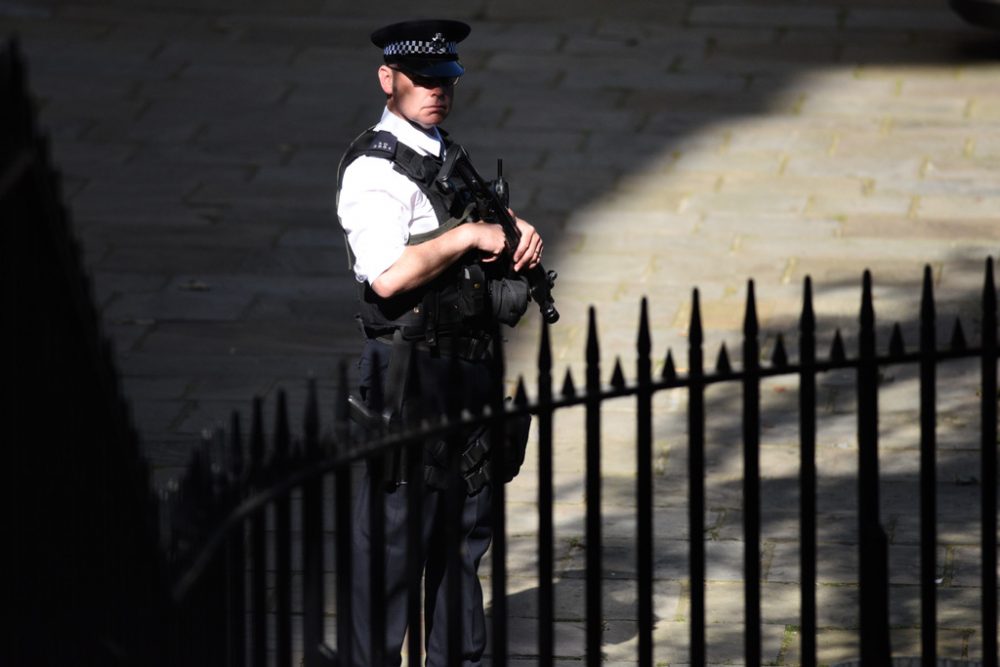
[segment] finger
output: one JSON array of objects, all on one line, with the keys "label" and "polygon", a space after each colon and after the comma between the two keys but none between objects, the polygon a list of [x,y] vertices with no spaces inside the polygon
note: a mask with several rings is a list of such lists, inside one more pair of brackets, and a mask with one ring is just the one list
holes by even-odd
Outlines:
[{"label": "finger", "polygon": [[521,236],[521,238],[512,256],[514,262],[516,267],[525,257],[529,257],[533,253],[533,249],[531,246],[531,240],[527,235]]},{"label": "finger", "polygon": [[533,239],[530,254],[536,257],[536,258],[540,258],[542,253],[542,243],[540,238],[536,235]]},{"label": "finger", "polygon": [[542,252],[541,244],[537,235],[526,250],[523,258],[531,265],[537,264],[540,260]]},{"label": "finger", "polygon": [[515,272],[519,272],[528,267],[529,262],[533,258],[533,254],[526,252],[522,252],[521,256],[513,260],[513,267]]},{"label": "finger", "polygon": [[528,252],[526,252],[519,262],[515,266],[515,270],[520,271],[524,269],[530,269],[539,265],[541,260],[541,249],[536,246]]}]

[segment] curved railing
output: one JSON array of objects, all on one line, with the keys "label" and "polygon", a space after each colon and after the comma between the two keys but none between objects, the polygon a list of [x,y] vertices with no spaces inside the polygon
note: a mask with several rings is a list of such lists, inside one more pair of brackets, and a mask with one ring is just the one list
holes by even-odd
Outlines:
[{"label": "curved railing", "polygon": [[[672,352],[668,352],[658,377],[653,377],[648,318],[644,302],[638,332],[637,379],[630,384],[617,360],[607,385],[601,379],[596,311],[591,310],[588,330],[586,381],[581,392],[567,370],[560,393],[553,392],[550,342],[547,327],[541,332],[536,399],[529,402],[522,379],[514,402],[504,405],[500,396],[482,415],[457,414],[358,442],[348,437],[346,373],[341,370],[341,390],[335,404],[337,438],[319,439],[315,390],[310,388],[304,443],[291,454],[284,400],[279,398],[273,460],[265,464],[259,401],[255,406],[250,465],[229,475],[243,481],[228,492],[229,506],[178,579],[174,591],[182,597],[208,571],[213,555],[250,545],[249,565],[236,563],[236,572],[251,572],[251,644],[262,649],[267,645],[266,620],[262,611],[266,549],[262,516],[267,505],[274,506],[277,544],[290,539],[289,494],[301,488],[302,545],[310,556],[303,561],[305,664],[323,664],[336,653],[324,642],[322,583],[323,520],[322,479],[334,477],[338,638],[349,630],[341,624],[350,617],[349,583],[350,493],[350,464],[402,447],[416,447],[428,439],[445,438],[484,423],[497,430],[506,419],[530,413],[538,419],[539,596],[538,653],[542,665],[554,660],[553,542],[553,415],[560,410],[581,405],[586,413],[586,576],[587,662],[600,663],[602,634],[601,407],[605,401],[629,397],[636,400],[637,498],[637,606],[639,664],[652,664],[653,583],[652,397],[659,391],[686,390],[688,410],[688,533],[694,537],[705,533],[705,388],[730,382],[742,386],[745,643],[746,664],[761,664],[760,381],[785,374],[799,377],[801,626],[802,665],[817,664],[816,539],[816,379],[819,374],[839,369],[856,371],[859,458],[858,515],[861,655],[866,664],[886,664],[890,657],[888,541],[879,516],[878,401],[879,369],[899,364],[920,367],[920,570],[922,651],[928,665],[937,660],[936,543],[936,367],[957,358],[981,360],[981,517],[983,665],[996,665],[996,298],[992,260],[987,261],[982,297],[981,344],[968,346],[961,322],[956,319],[948,345],[939,349],[931,269],[925,269],[918,346],[907,348],[900,325],[893,326],[887,352],[877,353],[871,275],[864,274],[857,356],[848,355],[839,330],[826,357],[817,359],[811,280],[806,279],[797,360],[791,363],[782,336],[776,337],[770,360],[762,364],[753,282],[748,287],[741,369],[734,368],[723,344],[713,369],[705,369],[698,291],[694,291],[686,373],[677,373]],[[692,539],[689,546],[690,638],[688,649],[692,665],[706,663],[705,540]],[[504,531],[498,528],[493,549],[493,660],[496,665],[506,662],[506,565]],[[280,655],[291,655],[291,566],[287,549],[276,549],[276,643]],[[412,631],[411,661],[420,659],[419,631]],[[495,525],[504,526],[502,486],[500,490]],[[231,445],[234,461],[242,450],[237,427]],[[377,486],[385,473],[380,465],[372,467]],[[493,357],[502,368],[502,348],[497,342]],[[411,628],[420,628],[419,613],[410,617]],[[249,524],[248,537],[239,527]]]}]

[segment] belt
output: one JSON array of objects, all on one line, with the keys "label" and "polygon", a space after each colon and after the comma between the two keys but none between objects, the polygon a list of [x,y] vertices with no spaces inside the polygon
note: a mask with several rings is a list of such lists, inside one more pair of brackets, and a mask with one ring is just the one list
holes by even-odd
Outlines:
[{"label": "belt", "polygon": [[[486,336],[482,337],[442,335],[437,338],[436,344],[432,346],[422,340],[408,341],[419,350],[443,357],[450,357],[454,355],[460,359],[470,361],[477,361],[487,358],[490,352],[490,338]],[[393,334],[384,334],[370,338],[388,345],[393,345]]]}]

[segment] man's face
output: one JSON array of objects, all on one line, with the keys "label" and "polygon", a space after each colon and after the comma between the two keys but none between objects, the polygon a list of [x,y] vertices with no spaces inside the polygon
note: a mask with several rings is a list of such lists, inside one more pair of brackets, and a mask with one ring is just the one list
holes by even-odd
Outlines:
[{"label": "man's face", "polygon": [[455,79],[425,79],[407,74],[383,65],[379,70],[379,78],[383,91],[388,97],[388,108],[393,112],[426,129],[438,125],[444,121],[450,112],[453,98]]}]

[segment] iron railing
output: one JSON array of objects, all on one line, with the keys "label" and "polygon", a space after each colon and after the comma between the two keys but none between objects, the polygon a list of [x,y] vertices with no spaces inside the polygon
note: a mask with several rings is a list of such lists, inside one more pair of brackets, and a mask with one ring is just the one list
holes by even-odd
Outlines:
[{"label": "iron railing", "polygon": [[[175,589],[179,599],[205,579],[203,572],[218,554],[233,554],[250,544],[250,560],[231,569],[229,583],[239,602],[250,600],[250,627],[239,630],[233,647],[249,635],[254,651],[250,664],[264,664],[261,651],[270,644],[264,611],[265,569],[275,568],[277,665],[291,664],[291,565],[289,558],[290,492],[302,488],[304,664],[327,665],[338,652],[324,643],[322,551],[330,546],[322,533],[324,506],[321,480],[332,474],[337,496],[334,500],[338,637],[343,638],[349,616],[350,464],[403,447],[421,447],[427,439],[444,437],[479,423],[498,429],[505,419],[531,412],[538,419],[538,655],[541,665],[554,661],[553,414],[580,405],[586,413],[586,595],[586,663],[593,666],[602,663],[602,584],[601,411],[606,401],[630,396],[636,400],[636,587],[639,665],[654,665],[653,617],[653,396],[660,391],[683,390],[687,393],[690,634],[687,650],[692,665],[706,663],[705,512],[706,389],[713,384],[736,383],[742,387],[745,664],[761,665],[761,382],[775,376],[798,376],[800,443],[801,665],[817,665],[816,384],[820,374],[846,368],[856,372],[858,462],[859,652],[866,666],[890,663],[888,540],[879,516],[878,401],[879,369],[896,365],[917,365],[920,370],[920,569],[922,654],[925,665],[937,660],[936,562],[936,366],[949,360],[979,358],[981,366],[981,524],[983,665],[996,666],[996,499],[997,395],[996,296],[992,260],[987,262],[982,299],[982,340],[980,346],[968,346],[958,320],[948,348],[938,349],[931,270],[924,273],[919,346],[907,350],[899,324],[893,327],[887,353],[876,351],[871,276],[864,274],[857,356],[848,355],[838,330],[828,357],[817,358],[811,281],[806,279],[797,363],[790,363],[783,338],[778,335],[770,361],[762,364],[753,283],[749,284],[744,331],[742,369],[734,368],[723,345],[715,369],[705,369],[698,291],[694,291],[686,375],[678,373],[669,351],[659,377],[653,377],[648,309],[643,301],[638,334],[637,379],[630,384],[617,361],[608,384],[602,384],[595,310],[590,311],[585,389],[578,392],[568,371],[558,396],[553,391],[549,328],[542,330],[536,399],[529,403],[522,380],[512,405],[505,407],[499,396],[482,415],[453,414],[370,440],[352,442],[348,435],[345,373],[335,408],[337,438],[318,438],[316,393],[311,390],[303,445],[291,448],[284,399],[279,397],[275,446],[270,463],[264,459],[260,402],[255,405],[249,474],[219,495],[240,502],[213,531]],[[495,488],[492,587],[493,665],[507,662],[506,553],[503,488]],[[412,573],[409,665],[421,664],[419,568]],[[271,505],[275,514],[277,557],[265,566],[264,510]],[[373,561],[372,590],[382,590],[377,503],[372,507]],[[229,442],[233,460],[238,460],[243,446],[237,434]],[[249,597],[240,588],[247,567],[251,572]],[[496,343],[493,360],[502,367],[502,348]],[[419,471],[411,470],[410,484],[419,484]],[[376,489],[384,472],[375,465]],[[342,660],[350,646],[339,641]]]}]

